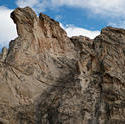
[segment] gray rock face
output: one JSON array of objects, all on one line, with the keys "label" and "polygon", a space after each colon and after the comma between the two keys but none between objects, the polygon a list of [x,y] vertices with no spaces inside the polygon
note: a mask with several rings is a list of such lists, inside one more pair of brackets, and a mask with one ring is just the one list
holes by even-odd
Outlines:
[{"label": "gray rock face", "polygon": [[83,36],[68,38],[66,32],[58,25],[60,24],[42,13],[41,12],[38,18],[31,8],[27,7],[25,8],[18,8],[13,11],[11,15],[12,18],[17,27],[18,36],[15,40],[10,42],[9,49],[4,48],[2,53],[0,56],[0,123],[3,124],[125,124],[125,71],[124,67],[125,63],[125,30],[109,27],[102,29],[101,34],[93,40]]}]

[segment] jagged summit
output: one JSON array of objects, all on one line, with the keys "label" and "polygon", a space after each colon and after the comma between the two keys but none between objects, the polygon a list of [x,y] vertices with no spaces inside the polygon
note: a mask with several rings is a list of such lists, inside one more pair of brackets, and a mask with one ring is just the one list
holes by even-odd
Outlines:
[{"label": "jagged summit", "polygon": [[[74,58],[75,53],[73,54],[72,54],[74,51],[73,45],[69,38],[67,36],[65,31],[60,27],[58,22],[57,22],[45,15],[41,13],[39,17],[37,17],[35,13],[31,8],[27,7],[23,9],[21,8],[19,8],[15,9],[11,14],[11,18],[13,19],[16,24],[17,27],[18,37],[15,41],[11,41],[10,46],[6,60],[6,62],[22,71],[23,73],[28,68],[32,68],[32,65],[38,61],[39,61],[39,55],[41,54],[42,56],[46,54],[46,53],[51,54],[58,56],[66,56],[70,58]],[[28,67],[25,66],[27,65]]]},{"label": "jagged summit", "polygon": [[18,37],[14,40],[10,42],[9,49],[3,48],[2,53],[0,56],[0,123],[3,124],[108,124],[125,124],[125,68],[125,30],[111,27],[102,28],[101,34],[92,40],[83,36],[76,36],[69,38],[64,30],[59,25],[59,23],[44,14],[40,13],[39,17],[37,17],[34,11],[28,7],[24,8],[17,8],[11,13],[11,17],[16,25],[18,34]]}]

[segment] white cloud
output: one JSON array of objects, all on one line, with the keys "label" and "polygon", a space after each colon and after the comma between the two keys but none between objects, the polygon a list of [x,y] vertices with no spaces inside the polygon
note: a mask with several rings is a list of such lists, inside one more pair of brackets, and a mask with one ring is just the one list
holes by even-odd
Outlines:
[{"label": "white cloud", "polygon": [[37,10],[42,11],[40,10],[45,10],[47,8],[51,8],[63,6],[70,6],[79,8],[83,8],[87,9],[92,12],[96,14],[98,14],[110,16],[110,15],[115,16],[120,16],[124,14],[125,14],[125,0],[17,0],[17,5],[21,7],[28,6],[35,8]]},{"label": "white cloud", "polygon": [[3,6],[0,6],[0,46],[4,47],[2,46],[8,46],[9,42],[15,38],[17,37],[16,27],[11,18],[10,17],[10,13],[13,11]]},{"label": "white cloud", "polygon": [[58,6],[63,6],[63,5],[75,7],[85,8],[91,10],[92,12],[98,14],[96,13],[101,14],[112,15],[116,16],[121,15],[124,13],[125,15],[125,0],[51,0],[53,6],[54,4],[56,8]]},{"label": "white cloud", "polygon": [[67,34],[69,37],[82,35],[90,38],[93,39],[100,34],[100,31],[94,31],[88,30],[84,28],[76,27],[72,25],[70,25],[66,26],[66,27],[61,24],[60,24],[63,29],[67,32]]}]

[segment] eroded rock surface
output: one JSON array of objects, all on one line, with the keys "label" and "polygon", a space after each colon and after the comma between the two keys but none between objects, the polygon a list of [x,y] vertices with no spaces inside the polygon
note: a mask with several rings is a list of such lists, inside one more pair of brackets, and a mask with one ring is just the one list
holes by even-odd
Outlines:
[{"label": "eroded rock surface", "polygon": [[40,13],[39,18],[31,8],[27,7],[25,8],[17,8],[11,13],[11,17],[16,24],[17,28],[18,37],[14,40],[10,42],[9,49],[4,48],[0,56],[0,123],[3,124],[124,124],[125,122],[125,52],[125,30],[109,27],[102,29],[101,34],[93,40],[83,36],[76,36],[69,38],[64,30],[60,27],[59,23],[44,14]]}]

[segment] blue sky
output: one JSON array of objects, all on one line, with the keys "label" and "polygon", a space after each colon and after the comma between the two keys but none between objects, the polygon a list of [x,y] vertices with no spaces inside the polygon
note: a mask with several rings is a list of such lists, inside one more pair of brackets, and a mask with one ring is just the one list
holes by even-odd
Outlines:
[{"label": "blue sky", "polygon": [[60,24],[66,31],[68,35],[68,36],[81,35],[87,36],[91,38],[93,38],[99,35],[101,29],[106,26],[112,26],[116,27],[125,28],[125,0],[0,0],[0,47],[7,46],[10,41],[17,37],[15,24],[13,22],[10,18],[10,14],[15,8],[20,7],[30,6],[31,7],[35,10],[38,15],[39,12],[43,12],[43,13],[48,15],[54,19],[60,22]]}]

